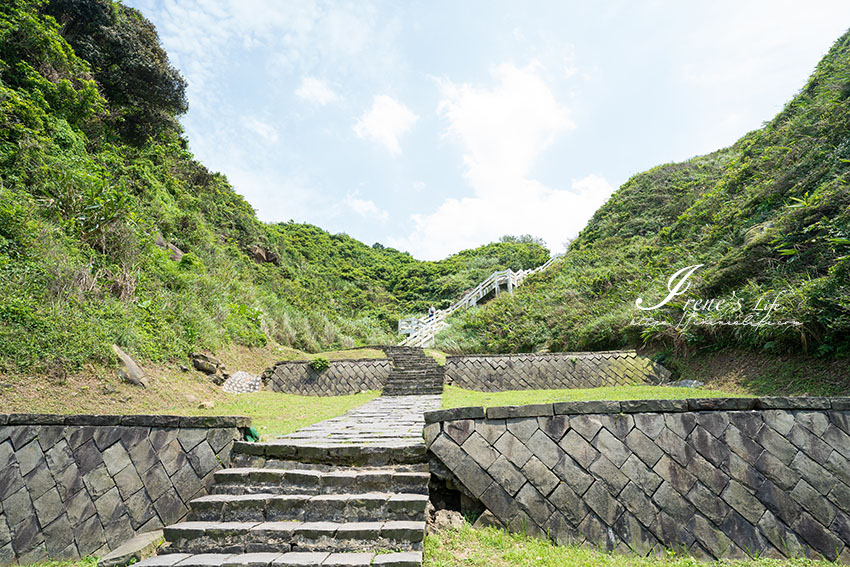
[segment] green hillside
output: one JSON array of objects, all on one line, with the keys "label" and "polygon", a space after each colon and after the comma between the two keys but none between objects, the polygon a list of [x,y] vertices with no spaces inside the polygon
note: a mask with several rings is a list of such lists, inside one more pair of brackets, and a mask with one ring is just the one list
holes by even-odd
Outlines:
[{"label": "green hillside", "polygon": [[[600,208],[571,245],[564,261],[536,278],[517,293],[460,316],[438,340],[444,348],[465,351],[523,352],[542,349],[559,350],[605,349],[647,344],[681,353],[730,347],[765,353],[795,353],[833,357],[850,355],[850,189],[850,34],[843,35],[822,60],[806,85],[773,120],[728,148],[681,163],[663,165],[632,177]],[[693,275],[691,288],[654,312],[640,312],[634,302],[640,296],[648,307],[665,298],[668,279],[678,269],[704,263]],[[744,321],[748,312],[758,318],[766,313],[754,309],[772,303],[778,292],[779,300],[768,321],[801,323],[762,326],[725,323]],[[708,310],[694,300],[717,300]],[[700,323],[682,318],[682,314],[697,315]],[[640,321],[647,316],[670,324]]]},{"label": "green hillside", "polygon": [[425,310],[430,302],[444,305],[495,269],[533,267],[545,261],[549,252],[529,238],[510,238],[436,262],[419,262],[407,254],[377,244],[370,247],[343,234],[333,235],[307,224],[261,224],[250,205],[219,175],[194,160],[177,119],[187,108],[184,79],[169,63],[152,25],[138,11],[111,0],[11,0],[0,3],[0,372],[36,371],[58,367],[75,371],[87,363],[111,364],[110,344],[115,343],[142,360],[157,362],[179,359],[194,349],[218,350],[234,344],[253,346],[275,343],[310,351],[395,341],[398,317]]}]

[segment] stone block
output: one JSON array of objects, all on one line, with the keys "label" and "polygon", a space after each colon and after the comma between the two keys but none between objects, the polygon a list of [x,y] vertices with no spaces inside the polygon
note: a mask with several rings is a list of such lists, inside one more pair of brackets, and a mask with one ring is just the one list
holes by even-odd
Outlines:
[{"label": "stone block", "polygon": [[559,444],[566,454],[567,454],[584,468],[588,469],[594,460],[598,457],[599,453],[591,444],[587,442],[583,436],[572,428],[564,437]]},{"label": "stone block", "polygon": [[207,429],[199,428],[181,428],[178,433],[177,439],[184,451],[187,453],[196,447],[200,443],[206,440],[207,436]]},{"label": "stone block", "polygon": [[836,511],[829,501],[827,500],[805,480],[801,480],[790,493],[790,496],[815,518],[818,521],[822,524],[828,526],[835,517]]},{"label": "stone block", "polygon": [[586,401],[558,402],[553,404],[554,413],[558,415],[587,414],[595,414],[616,413],[620,413],[620,403],[616,401],[606,401]]},{"label": "stone block", "polygon": [[563,515],[573,529],[577,528],[587,513],[587,508],[582,499],[572,490],[568,484],[560,482],[551,493],[548,498],[549,502]]},{"label": "stone block", "polygon": [[462,445],[463,450],[468,454],[483,468],[488,468],[499,456],[499,452],[494,449],[481,435],[473,431],[466,439]]},{"label": "stone block", "polygon": [[34,511],[31,498],[27,489],[23,487],[11,494],[4,499],[2,503],[6,519],[10,527],[14,528],[29,518],[34,516]]},{"label": "stone block", "polygon": [[72,464],[59,473],[55,475],[56,485],[63,502],[67,502],[71,497],[84,488],[83,478],[79,473],[75,463]]},{"label": "stone block", "polygon": [[43,536],[35,515],[30,515],[17,525],[13,527],[14,535],[12,539],[12,545],[16,554],[19,558],[43,543]]},{"label": "stone block", "polygon": [[143,490],[140,490],[125,500],[125,504],[133,530],[135,531],[145,524],[157,514],[153,507],[153,503],[147,493]]},{"label": "stone block", "polygon": [[455,408],[442,410],[430,411],[424,413],[424,419],[426,424],[441,421],[449,421],[461,419],[483,419],[485,416],[484,408],[480,407],[466,407],[462,408]]},{"label": "stone block", "polygon": [[807,513],[802,513],[800,517],[793,527],[803,540],[829,560],[834,561],[838,558],[838,554],[843,545],[836,535],[832,533]]},{"label": "stone block", "polygon": [[788,466],[799,450],[791,444],[786,438],[780,435],[769,427],[762,427],[755,439],[763,448],[771,453]]},{"label": "stone block", "polygon": [[763,449],[747,431],[741,431],[733,420],[725,431],[723,439],[729,448],[739,457],[753,466],[761,454]]},{"label": "stone block", "polygon": [[54,475],[58,474],[65,470],[69,465],[74,464],[74,460],[66,440],[62,439],[54,444],[45,454],[46,461],[49,468]]},{"label": "stone block", "polygon": [[494,447],[503,455],[516,466],[521,468],[532,457],[531,453],[520,440],[517,439],[510,431],[506,431],[502,436],[500,436]]},{"label": "stone block", "polygon": [[110,523],[127,514],[126,510],[117,487],[110,490],[100,497],[94,500],[94,504],[98,515],[105,528]]},{"label": "stone block", "polygon": [[565,415],[556,415],[552,416],[542,416],[537,419],[539,428],[551,439],[557,443],[564,435],[569,428],[569,416]]},{"label": "stone block", "polygon": [[[724,501],[748,521],[752,524],[757,524],[765,510],[764,505],[755,497],[751,491],[733,479],[721,495]],[[747,549],[746,545],[741,547]]]},{"label": "stone block", "polygon": [[[699,482],[694,484],[690,491],[687,494],[687,498],[695,507],[698,512],[706,517],[716,524],[720,524],[728,513],[730,508],[725,502],[714,493]],[[699,535],[695,533],[696,539],[700,539]]]},{"label": "stone block", "polygon": [[72,527],[66,515],[63,514],[59,516],[42,530],[46,549],[48,553],[51,557],[62,557],[65,549],[74,544],[74,536]]},{"label": "stone block", "polygon": [[[667,483],[663,483],[656,491],[652,498],[653,501],[665,515],[673,519],[683,526],[687,524],[695,512],[695,508],[680,494]],[[666,536],[659,538],[667,543],[671,543],[678,540]],[[692,542],[688,541],[688,545]]]},{"label": "stone block", "polygon": [[637,414],[634,416],[635,426],[651,439],[653,439],[664,429],[665,425],[664,414]]},{"label": "stone block", "polygon": [[120,442],[116,442],[103,451],[103,461],[110,475],[114,476],[128,466],[132,464],[128,453]]},{"label": "stone block", "polygon": [[800,475],[814,488],[821,494],[825,495],[830,492],[837,482],[834,476],[829,473],[826,469],[801,452],[795,456],[790,465],[791,469]]},{"label": "stone block", "polygon": [[31,498],[34,500],[41,497],[46,492],[55,486],[55,480],[46,467],[42,466],[31,471],[24,477],[24,481],[29,491]]},{"label": "stone block", "polygon": [[[689,445],[679,436],[669,429],[665,428],[655,439],[655,443],[669,456],[676,460],[680,465],[687,466],[691,460],[695,452],[693,448]],[[683,416],[689,414],[667,414],[672,415]]]},{"label": "stone block", "polygon": [[526,481],[522,473],[503,455],[499,455],[499,457],[492,463],[488,469],[489,474],[511,495],[515,495]]},{"label": "stone block", "polygon": [[486,415],[488,419],[503,419],[548,416],[553,415],[553,404],[528,404],[530,405],[514,406],[490,407],[486,409]]},{"label": "stone block", "polygon": [[519,510],[516,500],[497,483],[492,483],[481,495],[481,501],[491,513],[495,515],[501,523],[505,524],[510,521]]},{"label": "stone block", "polygon": [[657,510],[653,502],[649,499],[644,491],[637,484],[630,482],[621,492],[618,499],[624,506],[627,509],[640,521],[643,526],[651,526],[655,520]]},{"label": "stone block", "polygon": [[663,453],[651,439],[638,428],[634,428],[626,437],[625,442],[628,448],[650,467],[654,466],[661,457]]},{"label": "stone block", "polygon": [[65,502],[66,512],[70,521],[74,526],[78,526],[85,520],[96,514],[96,510],[87,490],[80,490]]},{"label": "stone block", "polygon": [[222,468],[222,464],[218,460],[210,445],[204,441],[198,444],[188,455],[188,459],[191,466],[199,477],[204,477],[215,470]]},{"label": "stone block", "polygon": [[64,506],[57,490],[52,488],[33,501],[33,506],[39,521],[40,525],[45,526],[51,523],[64,512]]},{"label": "stone block", "polygon": [[692,487],[696,481],[695,477],[672,459],[665,455],[656,464],[652,470],[668,483],[673,488],[681,494],[686,494]]},{"label": "stone block", "polygon": [[589,474],[573,460],[566,452],[552,470],[564,482],[575,492],[581,496],[593,482],[593,477]]},{"label": "stone block", "polygon": [[603,482],[611,493],[615,495],[619,493],[628,482],[629,479],[604,455],[600,455],[588,469],[597,478]]},{"label": "stone block", "polygon": [[114,476],[114,480],[122,499],[126,500],[144,486],[141,479],[133,466],[127,466]]},{"label": "stone block", "polygon": [[576,432],[587,441],[591,441],[602,427],[602,422],[599,415],[587,414],[572,416],[570,422],[571,432]]},{"label": "stone block", "polygon": [[554,467],[558,462],[563,454],[563,452],[557,444],[553,441],[551,437],[542,430],[538,428],[526,443],[526,447],[549,468]]},{"label": "stone block", "polygon": [[686,439],[696,424],[696,415],[692,413],[674,413],[665,415],[665,422],[666,428],[676,434],[681,439]]},{"label": "stone block", "polygon": [[161,463],[156,463],[141,475],[142,480],[147,492],[153,500],[157,499],[172,486],[168,476]]},{"label": "stone block", "polygon": [[506,431],[506,424],[504,420],[485,420],[475,420],[475,431],[487,440],[491,445],[495,445],[500,436]]},{"label": "stone block", "polygon": [[620,402],[621,411],[625,413],[670,412],[676,412],[687,411],[688,407],[688,400],[625,400]]},{"label": "stone block", "polygon": [[[720,466],[727,460],[730,452],[729,448],[721,442],[704,427],[697,425],[691,432],[688,438],[688,443],[700,454],[710,462],[716,466]],[[722,426],[721,431],[726,428]]]},{"label": "stone block", "polygon": [[83,476],[84,482],[91,496],[96,499],[103,495],[115,486],[115,482],[104,465],[100,465]]},{"label": "stone block", "polygon": [[15,456],[20,468],[21,475],[25,476],[36,468],[45,467],[44,456],[42,449],[37,440],[34,439],[17,450]]},{"label": "stone block", "polygon": [[772,482],[766,480],[756,493],[756,497],[769,510],[786,524],[791,526],[798,519],[801,512],[801,506],[789,495],[788,491],[782,489]]},{"label": "stone block", "polygon": [[756,462],[756,468],[767,478],[784,490],[789,490],[794,487],[801,477],[799,473],[787,466],[770,452],[764,451]]},{"label": "stone block", "polygon": [[688,525],[688,529],[700,544],[710,555],[710,557],[717,559],[725,557],[731,554],[736,547],[734,543],[719,529],[705,518],[697,514],[691,520]]},{"label": "stone block", "polygon": [[526,442],[530,439],[533,434],[539,430],[537,419],[534,417],[523,417],[521,418],[506,419],[506,424],[508,431],[521,441]]},{"label": "stone block", "polygon": [[[475,421],[470,419],[464,419],[462,420],[455,420],[443,422],[442,428],[446,434],[459,445],[463,444],[472,433],[475,427]],[[439,423],[430,424],[430,426],[440,427]]]},{"label": "stone block", "polygon": [[543,527],[548,519],[554,511],[554,507],[549,502],[540,492],[529,483],[526,483],[516,496],[516,500],[522,507],[528,516],[539,526]]},{"label": "stone block", "polygon": [[597,481],[589,488],[583,497],[583,500],[588,507],[595,512],[602,521],[608,526],[612,526],[623,512],[624,508],[608,490],[602,482]]},{"label": "stone block", "polygon": [[710,463],[697,453],[694,456],[688,466],[688,471],[695,476],[710,490],[715,494],[719,495],[725,488],[729,481],[729,476],[719,468]]},{"label": "stone block", "polygon": [[603,428],[599,432],[594,439],[592,444],[599,452],[613,462],[617,467],[621,467],[626,460],[632,453],[630,449],[625,445],[607,429]]},{"label": "stone block", "polygon": [[532,456],[527,463],[523,466],[522,471],[525,477],[545,496],[549,494],[559,482],[558,477],[547,468],[546,465],[535,456]]},{"label": "stone block", "polygon": [[620,469],[623,474],[628,478],[646,494],[651,496],[663,481],[663,479],[647,467],[636,455],[632,455],[625,461]]}]

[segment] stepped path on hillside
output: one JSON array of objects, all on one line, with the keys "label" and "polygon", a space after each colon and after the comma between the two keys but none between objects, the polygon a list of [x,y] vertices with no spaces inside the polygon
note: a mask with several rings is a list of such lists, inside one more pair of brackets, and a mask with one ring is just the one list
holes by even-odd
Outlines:
[{"label": "stepped path on hillside", "polygon": [[267,567],[277,566],[354,567],[421,567],[430,476],[422,435],[424,412],[441,407],[440,395],[396,395],[379,397],[339,417],[314,424],[267,443],[236,442],[233,446],[233,467],[216,472],[210,494],[191,501],[187,520],[163,529],[168,544],[155,556],[137,564],[141,567]]},{"label": "stepped path on hillside", "polygon": [[564,255],[558,253],[536,268],[516,272],[510,269],[494,272],[470,291],[466,292],[463,297],[445,309],[439,310],[433,315],[428,315],[399,320],[398,333],[408,335],[399,346],[420,347],[433,347],[436,334],[450,325],[446,320],[451,314],[460,309],[467,309],[474,306],[490,297],[497,297],[503,291],[511,293],[524,282],[527,277],[547,269]]}]

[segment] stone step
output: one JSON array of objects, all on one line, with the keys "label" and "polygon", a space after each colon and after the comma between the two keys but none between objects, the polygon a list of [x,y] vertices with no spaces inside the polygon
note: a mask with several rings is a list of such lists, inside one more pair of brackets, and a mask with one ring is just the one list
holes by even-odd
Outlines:
[{"label": "stone step", "polygon": [[247,494],[237,495],[221,494],[204,496],[190,502],[189,521],[217,522],[272,522],[289,521],[312,522],[336,522],[353,521],[360,522],[418,520],[424,519],[425,508],[429,498],[427,494],[388,493],[374,492],[363,494],[320,494],[316,495],[294,494]]},{"label": "stone step", "polygon": [[182,522],[163,529],[165,539],[171,544],[162,550],[168,553],[187,553],[191,554],[208,553],[262,553],[296,551],[356,552],[366,550],[421,551],[425,532],[425,521],[339,522],[305,522],[293,521],[271,522]]},{"label": "stone step", "polygon": [[294,468],[237,468],[223,469],[214,473],[213,492],[221,494],[263,493],[274,494],[331,494],[381,492],[392,492],[422,494],[428,494],[429,472],[391,469],[356,469],[324,471],[300,467]]},{"label": "stone step", "polygon": [[381,466],[399,464],[424,463],[427,459],[424,443],[411,444],[408,440],[384,443],[319,443],[309,440],[302,443],[295,440],[283,440],[272,442],[258,442],[254,443],[238,441],[233,444],[233,454],[241,454],[274,459],[296,460],[303,463],[313,463],[333,465],[371,466]]},{"label": "stone step", "polygon": [[295,552],[277,553],[214,554],[210,553],[193,555],[189,554],[174,553],[152,557],[135,564],[138,567],[370,567],[422,567],[422,551],[385,553],[377,554],[372,551],[363,553]]}]

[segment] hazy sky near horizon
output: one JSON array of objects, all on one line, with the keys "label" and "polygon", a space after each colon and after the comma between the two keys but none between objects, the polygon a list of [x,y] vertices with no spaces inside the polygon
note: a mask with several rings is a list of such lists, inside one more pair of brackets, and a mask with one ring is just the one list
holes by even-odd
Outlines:
[{"label": "hazy sky near horizon", "polygon": [[821,57],[850,24],[850,1],[724,0],[697,3],[666,0],[583,2],[579,1],[337,2],[290,0],[124,0],[154,22],[172,62],[188,80],[189,112],[181,120],[195,156],[212,170],[223,172],[266,222],[298,221],[409,251],[418,259],[437,259],[514,233],[543,237],[554,252],[560,251],[615,189],[637,172],[725,147],[774,116],[803,85]]}]

